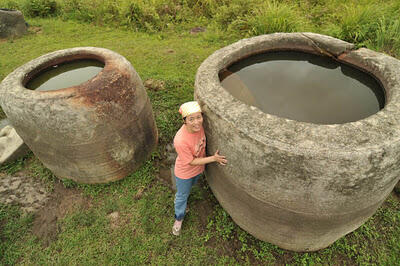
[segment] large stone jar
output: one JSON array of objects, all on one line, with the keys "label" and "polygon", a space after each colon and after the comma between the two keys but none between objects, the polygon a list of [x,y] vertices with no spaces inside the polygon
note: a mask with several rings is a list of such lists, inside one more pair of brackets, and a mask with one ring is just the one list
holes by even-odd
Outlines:
[{"label": "large stone jar", "polygon": [[16,37],[21,36],[27,33],[27,25],[24,19],[22,12],[17,10],[4,9],[0,8],[0,38]]},{"label": "large stone jar", "polygon": [[[377,209],[393,189],[400,177],[400,61],[392,57],[363,48],[356,50],[352,44],[326,36],[309,33],[277,33],[242,40],[217,51],[204,61],[197,72],[195,87],[195,97],[200,103],[204,112],[208,153],[213,154],[217,148],[230,161],[226,167],[211,163],[206,169],[206,177],[213,192],[220,203],[238,225],[259,239],[273,243],[285,249],[297,251],[312,251],[326,247],[341,237],[362,225]],[[218,74],[222,69],[249,55],[276,50],[296,50],[330,57],[368,72],[377,78],[385,89],[386,99],[385,107],[377,113],[362,120],[343,124],[321,125],[290,120],[261,112],[258,108],[247,105],[232,97],[221,85]]]},{"label": "large stone jar", "polygon": [[[122,56],[107,49],[88,47],[80,47],[53,52],[35,59],[16,69],[3,80],[0,86],[0,103],[9,120],[23,140],[40,160],[59,178],[65,178],[84,183],[103,183],[120,179],[131,173],[149,156],[157,142],[157,131],[150,102],[140,78],[130,63]],[[104,63],[104,67],[101,72],[89,80],[76,86],[48,91],[28,90],[24,85],[44,69],[57,64],[80,59],[94,59]]]}]

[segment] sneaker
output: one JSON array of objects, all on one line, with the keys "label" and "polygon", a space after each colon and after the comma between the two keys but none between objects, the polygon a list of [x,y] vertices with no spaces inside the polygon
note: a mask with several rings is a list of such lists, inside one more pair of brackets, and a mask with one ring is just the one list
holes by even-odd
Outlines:
[{"label": "sneaker", "polygon": [[176,236],[179,236],[180,234],[182,223],[182,221],[175,220],[174,224],[172,228],[172,234]]}]

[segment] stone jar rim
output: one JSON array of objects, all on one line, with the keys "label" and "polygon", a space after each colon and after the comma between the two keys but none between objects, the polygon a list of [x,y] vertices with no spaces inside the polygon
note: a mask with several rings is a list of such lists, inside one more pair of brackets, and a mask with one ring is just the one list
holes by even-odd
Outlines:
[{"label": "stone jar rim", "polygon": [[[387,55],[364,48],[356,49],[354,45],[329,36],[312,33],[275,33],[241,40],[216,51],[203,62],[197,71],[195,83],[195,97],[205,109],[209,109],[235,128],[253,139],[262,143],[274,143],[282,149],[291,150],[297,153],[321,152],[328,153],[335,149],[335,154],[351,155],[351,153],[368,149],[380,149],[400,140],[400,77],[400,61]],[[380,82],[385,91],[386,98],[384,108],[378,112],[364,119],[349,123],[324,125],[297,121],[265,113],[256,107],[250,106],[236,99],[222,87],[218,74],[223,69],[235,62],[251,55],[271,51],[289,51],[287,50],[299,51],[332,57],[336,61],[347,64],[370,74]]]},{"label": "stone jar rim", "polygon": [[23,13],[21,11],[13,9],[1,8],[0,7],[0,11],[7,12],[14,12]]},{"label": "stone jar rim", "polygon": [[[7,93],[17,93],[20,98],[39,98],[42,96],[45,98],[57,98],[70,97],[74,96],[77,89],[84,90],[85,88],[85,84],[95,79],[100,79],[108,71],[112,71],[113,65],[118,64],[120,68],[132,68],[129,62],[122,56],[108,49],[95,47],[77,47],[62,50],[58,50],[41,56],[36,58],[17,68],[12,72],[1,82],[0,87],[3,94],[6,88]],[[50,66],[81,59],[93,59],[98,61],[104,63],[103,69],[96,75],[84,82],[75,86],[66,87],[55,90],[48,90],[44,91],[36,90],[32,90],[25,87],[28,81]]]}]

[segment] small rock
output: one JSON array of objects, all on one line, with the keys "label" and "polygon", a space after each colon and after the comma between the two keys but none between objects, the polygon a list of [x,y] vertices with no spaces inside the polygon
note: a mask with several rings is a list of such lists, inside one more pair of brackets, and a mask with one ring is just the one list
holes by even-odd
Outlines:
[{"label": "small rock", "polygon": [[139,188],[139,189],[135,195],[134,198],[136,200],[140,199],[142,196],[144,191],[144,187],[143,187]]},{"label": "small rock", "polygon": [[192,28],[190,32],[190,34],[196,34],[201,32],[205,32],[206,30],[206,28],[202,27],[194,27],[196,28]]},{"label": "small rock", "polygon": [[111,219],[115,220],[119,218],[119,212],[112,212],[112,213],[108,215]]},{"label": "small rock", "polygon": [[1,186],[0,189],[0,193],[2,193],[7,191],[9,190],[5,187]]},{"label": "small rock", "polygon": [[149,79],[144,82],[144,86],[148,89],[155,91],[165,90],[165,82],[160,80]]}]

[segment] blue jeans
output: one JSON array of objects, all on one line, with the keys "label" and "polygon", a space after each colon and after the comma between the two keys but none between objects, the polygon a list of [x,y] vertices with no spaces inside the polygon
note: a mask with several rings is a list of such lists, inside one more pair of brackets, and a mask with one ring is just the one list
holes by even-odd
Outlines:
[{"label": "blue jeans", "polygon": [[176,181],[176,185],[177,191],[175,195],[175,219],[180,221],[184,218],[188,199],[192,186],[196,184],[201,174],[200,174],[188,179],[182,179],[175,176]]}]

